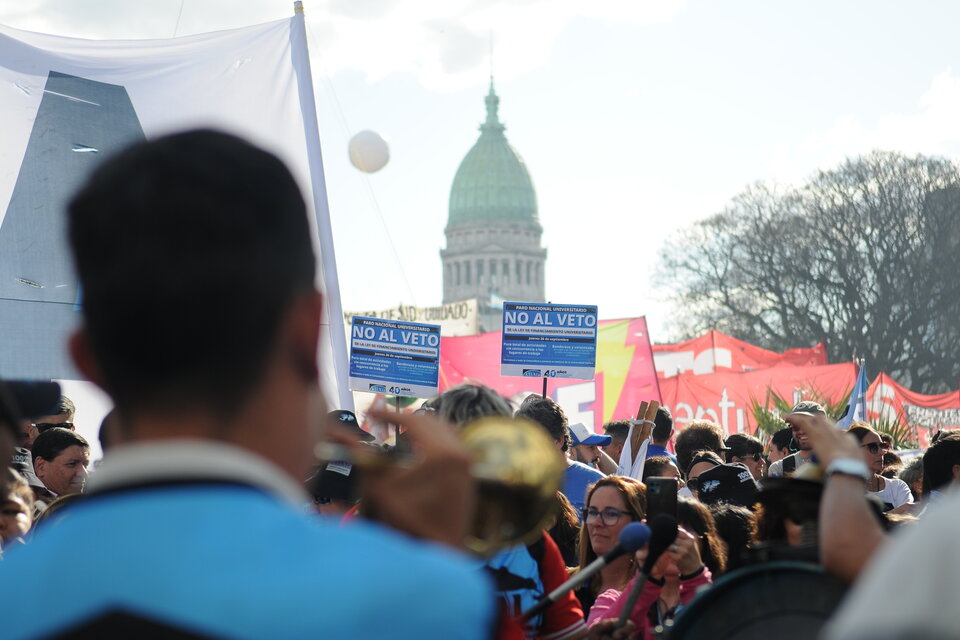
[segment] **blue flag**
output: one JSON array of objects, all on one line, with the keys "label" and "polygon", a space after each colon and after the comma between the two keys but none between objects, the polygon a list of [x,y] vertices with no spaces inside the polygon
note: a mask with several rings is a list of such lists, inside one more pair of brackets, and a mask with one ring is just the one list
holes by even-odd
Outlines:
[{"label": "blue flag", "polygon": [[866,378],[865,367],[861,366],[858,373],[857,378],[849,399],[847,408],[844,414],[837,422],[837,426],[843,430],[847,430],[853,422],[866,420],[866,404],[867,382]]}]

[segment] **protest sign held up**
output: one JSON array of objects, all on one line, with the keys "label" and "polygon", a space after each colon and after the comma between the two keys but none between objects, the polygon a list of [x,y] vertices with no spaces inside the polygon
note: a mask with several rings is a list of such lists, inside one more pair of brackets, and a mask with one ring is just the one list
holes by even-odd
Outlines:
[{"label": "protest sign held up", "polygon": [[429,397],[437,393],[438,387],[440,340],[440,326],[436,325],[390,321],[354,316],[352,321],[350,363],[350,389],[355,390],[409,397]]},{"label": "protest sign held up", "polygon": [[501,353],[501,375],[532,377],[593,379],[596,359],[597,321],[597,307],[585,305],[530,304],[509,302],[504,304],[502,348]]}]

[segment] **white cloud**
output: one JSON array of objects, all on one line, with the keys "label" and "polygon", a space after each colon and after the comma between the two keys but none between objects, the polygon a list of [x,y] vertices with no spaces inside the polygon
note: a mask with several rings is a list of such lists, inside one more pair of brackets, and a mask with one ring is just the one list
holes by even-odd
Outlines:
[{"label": "white cloud", "polygon": [[930,86],[916,101],[916,108],[912,113],[889,114],[876,118],[870,123],[861,118],[845,115],[838,117],[828,130],[808,135],[796,142],[783,142],[777,145],[770,154],[770,164],[775,170],[775,179],[784,182],[799,182],[816,170],[834,167],[847,157],[865,154],[878,149],[904,152],[910,154],[941,155],[955,158],[960,156],[960,92],[960,75],[948,68],[932,79]]},{"label": "white cloud", "polygon": [[[582,17],[615,23],[647,24],[668,20],[685,8],[685,0],[594,0],[588,3],[570,0],[329,0],[325,2],[306,0],[306,13],[310,42],[319,71],[328,75],[343,69],[360,70],[373,82],[393,72],[413,73],[427,89],[449,91],[475,85],[489,68],[490,35],[494,40],[494,71],[499,78],[514,78],[545,63],[556,40],[568,23]],[[19,28],[80,37],[105,38],[171,38],[181,6],[180,0],[131,3],[114,0],[23,0],[16,8],[0,8],[0,22]],[[283,17],[292,11],[292,2],[275,0],[264,6],[223,0],[187,1],[183,6],[178,35],[234,27]]]}]

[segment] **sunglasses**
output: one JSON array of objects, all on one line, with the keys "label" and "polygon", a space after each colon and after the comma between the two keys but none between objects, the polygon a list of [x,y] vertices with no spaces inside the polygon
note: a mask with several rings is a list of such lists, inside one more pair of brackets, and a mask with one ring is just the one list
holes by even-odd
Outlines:
[{"label": "sunglasses", "polygon": [[752,454],[747,454],[745,453],[741,455],[737,455],[735,456],[744,460],[751,459],[756,463],[760,462],[762,458],[762,453],[756,452]]},{"label": "sunglasses", "polygon": [[889,446],[885,443],[867,443],[860,446],[868,449],[869,453],[876,454],[882,451],[885,452],[889,450]]},{"label": "sunglasses", "polygon": [[49,429],[58,427],[60,428],[73,429],[75,425],[71,422],[63,422],[61,423],[33,423],[31,426],[35,427],[41,433]]}]

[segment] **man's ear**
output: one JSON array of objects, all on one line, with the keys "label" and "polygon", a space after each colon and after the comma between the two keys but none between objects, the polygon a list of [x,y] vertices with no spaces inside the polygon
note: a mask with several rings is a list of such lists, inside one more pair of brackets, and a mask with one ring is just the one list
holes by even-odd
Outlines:
[{"label": "man's ear", "polygon": [[35,475],[42,480],[42,476],[46,474],[45,473],[47,462],[44,458],[38,456],[33,459],[33,463],[34,471]]},{"label": "man's ear", "polygon": [[70,336],[68,344],[69,352],[72,359],[77,368],[85,378],[95,383],[98,387],[103,388],[102,377],[98,365],[90,347],[89,337],[84,328],[80,327]]},{"label": "man's ear", "polygon": [[321,293],[315,291],[301,297],[293,304],[289,318],[291,354],[298,368],[309,381],[313,382],[319,380],[319,372],[317,361],[319,355],[321,326],[323,309]]},{"label": "man's ear", "polygon": [[952,467],[952,479],[955,481],[959,479],[960,479],[960,464],[954,464]]}]

